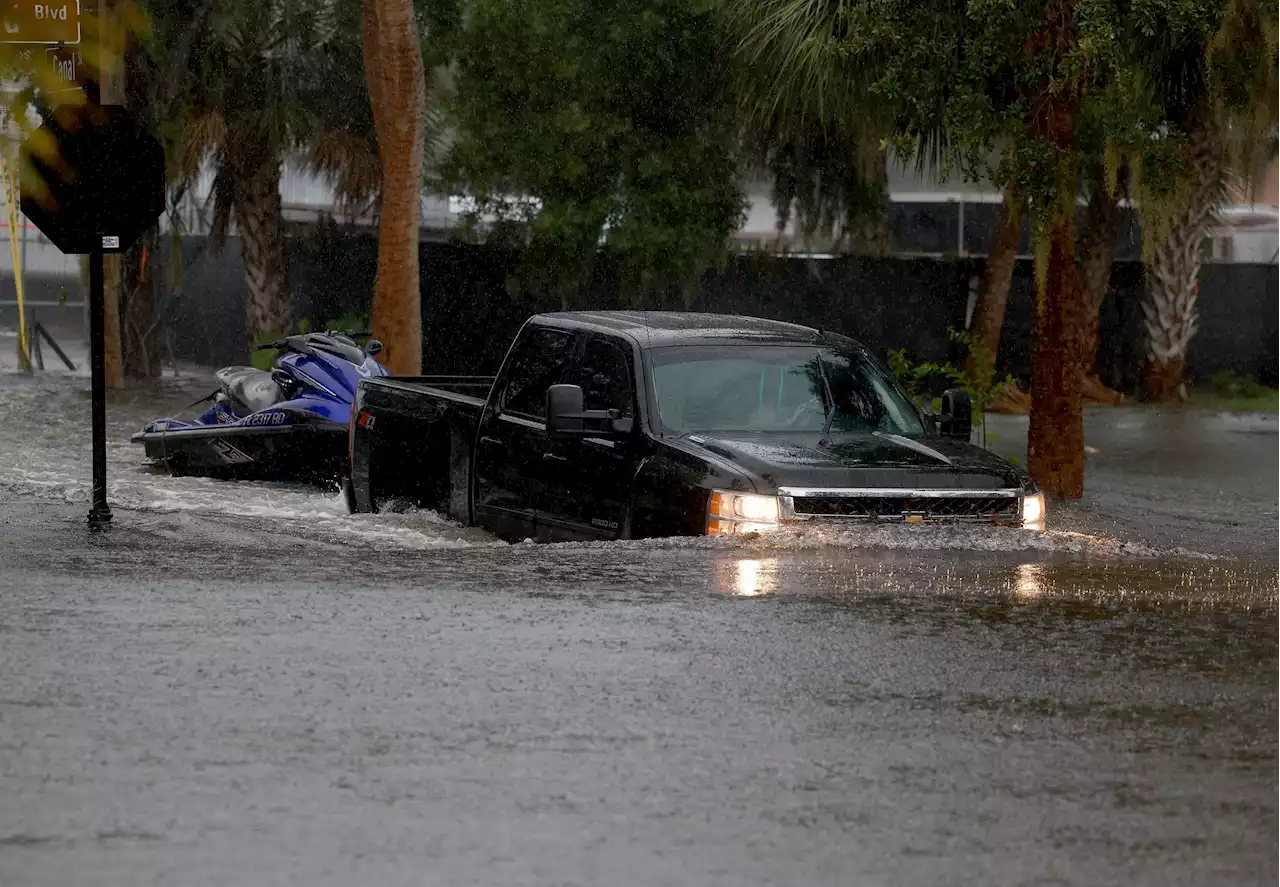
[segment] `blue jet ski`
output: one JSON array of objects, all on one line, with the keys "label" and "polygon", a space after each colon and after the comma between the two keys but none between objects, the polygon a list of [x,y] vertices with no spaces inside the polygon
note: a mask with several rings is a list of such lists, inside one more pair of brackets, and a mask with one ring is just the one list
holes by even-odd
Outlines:
[{"label": "blue jet ski", "polygon": [[356,387],[362,377],[390,375],[374,358],[382,344],[371,338],[362,349],[352,338],[370,335],[368,330],[297,335],[259,346],[258,350],[283,350],[270,373],[247,366],[226,367],[214,373],[220,388],[191,406],[212,401],[212,405],[192,422],[169,417],[153,420],[130,439],[143,445],[152,464],[165,468],[174,476],[191,475],[240,479],[295,480],[331,485],[346,472],[348,424]]}]

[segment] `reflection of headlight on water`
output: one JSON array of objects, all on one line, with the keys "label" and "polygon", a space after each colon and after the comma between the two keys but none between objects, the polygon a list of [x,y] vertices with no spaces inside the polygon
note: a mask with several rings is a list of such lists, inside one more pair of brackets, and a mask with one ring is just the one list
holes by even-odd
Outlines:
[{"label": "reflection of headlight on water", "polygon": [[740,560],[726,564],[728,572],[725,590],[736,596],[749,597],[766,595],[776,591],[776,568],[777,562],[775,558]]},{"label": "reflection of headlight on water", "polygon": [[1038,598],[1046,593],[1045,575],[1046,569],[1044,564],[1027,563],[1018,565],[1015,572],[1014,587],[1014,595],[1016,600],[1025,601]]}]

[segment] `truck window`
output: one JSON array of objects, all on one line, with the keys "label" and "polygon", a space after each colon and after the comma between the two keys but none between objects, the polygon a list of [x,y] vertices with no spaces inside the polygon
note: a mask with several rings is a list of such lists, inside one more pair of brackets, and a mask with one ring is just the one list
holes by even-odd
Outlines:
[{"label": "truck window", "polygon": [[661,424],[669,433],[712,432],[807,432],[865,433],[881,431],[916,437],[927,433],[919,414],[904,391],[863,352],[855,348],[829,348],[738,344],[726,346],[681,346],[653,349],[653,382]]},{"label": "truck window", "polygon": [[616,344],[600,339],[592,339],[588,343],[578,364],[565,381],[580,386],[584,393],[584,409],[589,410],[617,409],[623,417],[633,417],[634,413],[631,374],[627,360],[623,352]]},{"label": "truck window", "polygon": [[521,336],[507,368],[505,385],[501,399],[502,412],[515,413],[540,419],[545,418],[546,391],[548,387],[561,381],[571,356],[573,340],[572,334],[562,330],[534,327]]}]

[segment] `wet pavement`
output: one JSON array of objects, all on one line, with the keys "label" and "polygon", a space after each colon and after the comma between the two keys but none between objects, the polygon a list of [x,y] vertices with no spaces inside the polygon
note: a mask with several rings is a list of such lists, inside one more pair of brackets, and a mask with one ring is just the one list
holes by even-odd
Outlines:
[{"label": "wet pavement", "polygon": [[[0,374],[0,827],[0,885],[139,884],[853,884],[1240,885],[1276,883],[1277,707],[1276,435],[1274,418],[1115,410],[1089,415],[1090,485],[1087,501],[1052,512],[1050,534],[902,527],[741,543],[711,539],[599,545],[509,546],[425,514],[346,516],[336,493],[153,475],[124,440],[144,420],[204,393],[196,379],[114,397],[111,461],[116,526],[97,535],[85,529],[88,401],[81,381],[52,374],[35,380]],[[1017,454],[1020,420],[998,417],[991,447]]]},{"label": "wet pavement", "polygon": [[[1081,502],[1057,505],[1055,524],[1126,539],[1141,539],[1154,546],[1243,555],[1274,563],[1280,553],[1277,499],[1280,480],[1277,414],[1215,412],[1195,409],[1162,410],[1137,406],[1121,408],[1098,407],[1086,410],[1086,496]],[[1025,461],[1027,416],[988,416],[989,447],[997,452]]]}]

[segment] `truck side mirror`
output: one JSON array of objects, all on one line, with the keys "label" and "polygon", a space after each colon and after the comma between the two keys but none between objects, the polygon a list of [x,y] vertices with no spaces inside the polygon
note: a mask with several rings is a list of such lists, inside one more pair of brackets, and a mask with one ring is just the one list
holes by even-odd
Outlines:
[{"label": "truck side mirror", "polygon": [[630,435],[634,427],[634,420],[621,417],[617,409],[584,411],[584,395],[581,386],[566,384],[550,385],[547,391],[546,416],[548,436],[553,439],[564,439],[592,437],[610,439],[624,438]]},{"label": "truck side mirror", "polygon": [[949,389],[943,393],[941,400],[940,431],[943,435],[969,440],[972,430],[972,401],[969,393],[961,389]]},{"label": "truck side mirror", "polygon": [[552,437],[578,436],[583,430],[582,418],[584,398],[581,386],[568,384],[557,384],[549,387],[547,391],[546,415],[548,433]]}]

